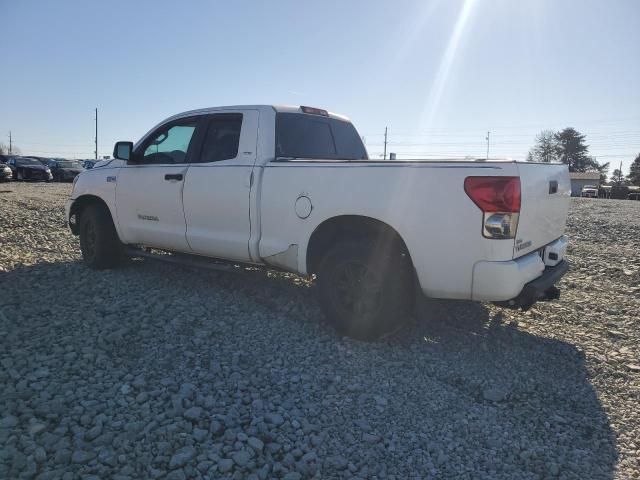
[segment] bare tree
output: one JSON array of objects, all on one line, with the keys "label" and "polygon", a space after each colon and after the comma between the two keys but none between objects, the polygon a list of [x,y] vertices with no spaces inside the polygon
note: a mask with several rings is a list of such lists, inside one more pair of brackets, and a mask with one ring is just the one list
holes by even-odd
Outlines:
[{"label": "bare tree", "polygon": [[[8,155],[9,153],[9,149],[7,145],[3,143],[0,143],[0,155]],[[13,146],[12,144],[12,149],[11,154],[16,155],[20,155],[21,151],[15,144]]]},{"label": "bare tree", "polygon": [[534,146],[529,153],[527,160],[539,162],[552,162],[558,160],[557,151],[557,147],[556,132],[549,130],[542,130],[536,137]]}]

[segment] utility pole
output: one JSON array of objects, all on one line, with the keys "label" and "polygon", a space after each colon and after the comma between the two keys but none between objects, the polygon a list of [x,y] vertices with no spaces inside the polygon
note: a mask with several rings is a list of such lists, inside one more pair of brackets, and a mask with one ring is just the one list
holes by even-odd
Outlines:
[{"label": "utility pole", "polygon": [[98,160],[98,110],[96,106],[95,111],[95,160]]},{"label": "utility pole", "polygon": [[12,134],[10,130],[9,132],[9,153],[11,156],[12,152]]},{"label": "utility pole", "polygon": [[487,143],[486,160],[488,160],[489,156],[490,138],[490,131],[488,131],[487,134],[486,139]]},{"label": "utility pole", "polygon": [[384,150],[383,159],[385,159],[386,161],[387,143],[387,139],[388,127],[385,127],[384,142]]}]

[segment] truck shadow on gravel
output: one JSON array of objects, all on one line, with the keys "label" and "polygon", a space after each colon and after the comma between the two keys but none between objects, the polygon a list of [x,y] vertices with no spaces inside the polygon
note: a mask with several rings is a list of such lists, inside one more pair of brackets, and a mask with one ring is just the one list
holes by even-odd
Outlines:
[{"label": "truck shadow on gravel", "polygon": [[[314,452],[314,460],[293,459],[292,466],[286,451],[271,447],[253,459],[257,466],[277,463],[308,478],[319,471],[322,478],[371,477],[382,471],[398,476],[497,478],[614,478],[617,456],[614,434],[589,377],[583,354],[570,344],[527,334],[478,303],[433,301],[421,302],[414,324],[382,342],[364,343],[340,337],[322,322],[312,285],[294,276],[250,270],[235,275],[185,269],[149,262],[134,262],[119,270],[94,272],[73,261],[20,268],[0,274],[1,390],[0,411],[15,418],[0,429],[0,473],[13,475],[30,467],[29,456],[42,438],[27,433],[36,418],[51,435],[70,428],[67,440],[57,438],[69,449],[98,454],[105,446],[84,440],[77,432],[92,427],[93,416],[106,405],[94,399],[111,399],[101,426],[114,437],[113,450],[124,455],[138,478],[150,476],[150,468],[166,470],[172,453],[156,456],[152,468],[145,450],[167,445],[167,429],[147,430],[132,435],[146,446],[130,450],[120,436],[124,424],[146,425],[162,412],[160,423],[176,419],[171,449],[192,445],[210,453],[213,444],[227,441],[213,424],[220,421],[227,430],[259,436],[265,444],[296,445],[303,453]],[[94,473],[104,477],[118,473],[111,461],[68,464],[50,445],[47,456],[37,467],[38,472],[67,468],[77,473]],[[181,408],[203,406],[205,414],[196,419],[184,419]],[[268,411],[283,416],[284,424],[260,423]],[[177,408],[175,398],[187,385],[191,391]],[[182,468],[195,474],[196,460]],[[249,467],[235,466],[242,477]],[[207,432],[192,437],[193,427]]]}]

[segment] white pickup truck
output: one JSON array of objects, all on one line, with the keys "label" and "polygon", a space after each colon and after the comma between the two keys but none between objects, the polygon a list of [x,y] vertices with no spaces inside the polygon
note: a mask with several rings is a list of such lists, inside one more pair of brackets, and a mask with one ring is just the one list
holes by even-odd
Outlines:
[{"label": "white pickup truck", "polygon": [[195,110],[172,116],[149,131],[138,143],[117,142],[113,158],[77,175],[65,212],[72,232],[79,236],[84,262],[95,269],[114,267],[124,256],[150,255],[157,250],[163,259],[215,259],[229,263],[260,265],[316,277],[320,302],[329,321],[343,333],[360,338],[375,338],[399,327],[412,308],[417,290],[429,297],[503,302],[509,306],[526,308],[538,300],[557,297],[556,281],[569,269],[564,257],[567,241],[564,232],[570,196],[570,183],[566,165],[501,161],[370,161],[360,136],[346,117],[311,107],[271,106],[237,106]]}]

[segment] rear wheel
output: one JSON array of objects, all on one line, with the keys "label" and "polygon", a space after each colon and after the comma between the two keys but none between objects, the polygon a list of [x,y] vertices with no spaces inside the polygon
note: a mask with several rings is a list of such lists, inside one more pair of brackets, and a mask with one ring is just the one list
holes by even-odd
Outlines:
[{"label": "rear wheel", "polygon": [[79,223],[80,246],[84,262],[90,267],[96,269],[102,269],[115,267],[119,264],[123,257],[123,248],[116,231],[110,215],[106,208],[102,205],[94,204],[86,207],[81,213]]},{"label": "rear wheel", "polygon": [[362,340],[372,340],[394,331],[403,326],[409,313],[413,307],[414,294],[412,268],[409,257],[395,246],[389,245],[385,248],[364,241],[351,240],[338,243],[325,255],[318,269],[318,286],[321,305],[329,322],[341,333]]}]

